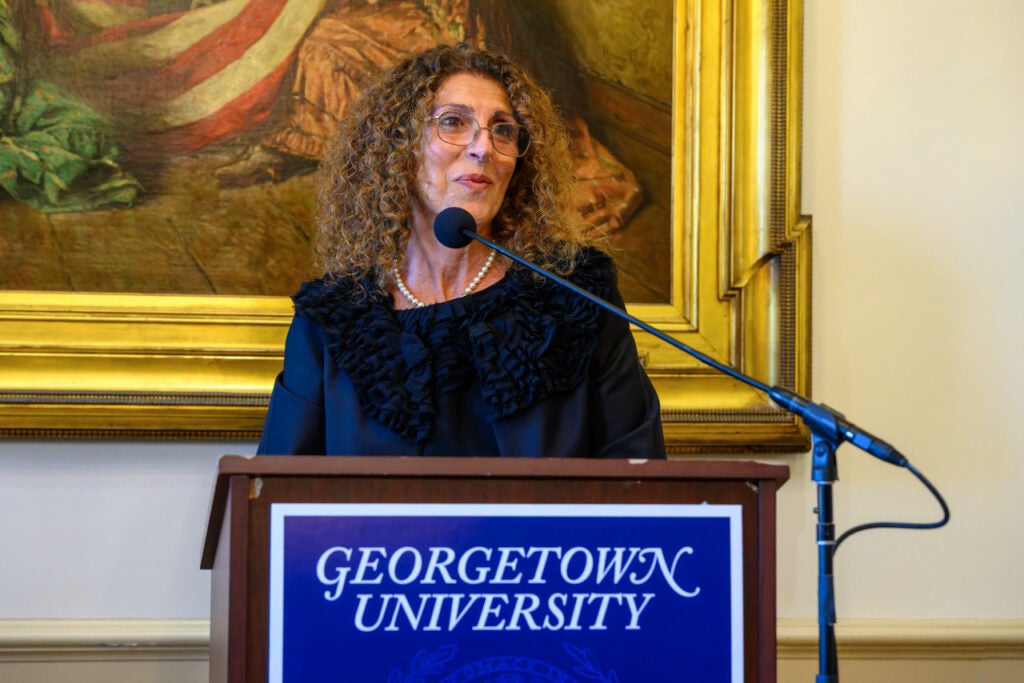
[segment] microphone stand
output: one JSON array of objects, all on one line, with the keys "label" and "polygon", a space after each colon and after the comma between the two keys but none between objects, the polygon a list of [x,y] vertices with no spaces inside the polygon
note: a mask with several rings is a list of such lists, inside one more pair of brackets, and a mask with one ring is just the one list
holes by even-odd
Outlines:
[{"label": "microphone stand", "polygon": [[[836,620],[833,572],[833,557],[839,542],[854,532],[874,527],[938,528],[949,520],[949,510],[939,492],[892,446],[847,421],[842,414],[822,404],[817,404],[785,388],[769,386],[692,348],[614,305],[561,277],[553,274],[479,235],[469,227],[459,227],[455,232],[480,242],[499,253],[553,281],[719,371],[765,393],[777,404],[802,419],[812,435],[812,480],[817,484],[817,513],[819,665],[816,683],[838,683],[838,665],[834,625]],[[851,529],[836,541],[833,517],[832,485],[838,479],[836,451],[842,441],[848,441],[867,453],[892,464],[910,469],[936,497],[944,512],[944,519],[932,524],[878,523],[869,524]],[[459,241],[437,235],[440,242],[451,249],[467,245],[469,240]],[[435,222],[435,234],[439,232]]]},{"label": "microphone stand", "polygon": [[835,455],[836,445],[812,431],[812,479],[817,485],[817,504],[816,511],[818,519],[816,536],[818,549],[818,587],[819,671],[816,677],[816,683],[838,683],[838,661],[835,634],[835,623],[836,619],[833,559],[836,547],[833,517],[832,484],[837,478],[837,467]]}]

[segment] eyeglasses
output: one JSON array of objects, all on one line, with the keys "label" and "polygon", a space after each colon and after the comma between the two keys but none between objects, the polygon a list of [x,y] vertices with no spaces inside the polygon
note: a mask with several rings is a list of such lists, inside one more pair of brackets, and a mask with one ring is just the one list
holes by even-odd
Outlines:
[{"label": "eyeglasses", "polygon": [[503,122],[489,127],[480,125],[474,117],[455,111],[444,111],[427,119],[427,123],[434,123],[438,137],[448,144],[465,147],[475,143],[482,129],[489,132],[491,142],[495,150],[500,154],[512,157],[522,157],[526,152],[530,143],[529,132],[519,124]]}]

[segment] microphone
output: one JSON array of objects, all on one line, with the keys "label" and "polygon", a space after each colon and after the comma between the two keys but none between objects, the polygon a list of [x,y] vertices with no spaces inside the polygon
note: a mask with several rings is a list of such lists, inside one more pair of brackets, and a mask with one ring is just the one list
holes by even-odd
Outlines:
[{"label": "microphone", "polygon": [[587,300],[610,312],[713,368],[768,395],[777,405],[801,418],[812,432],[835,446],[844,441],[879,459],[901,467],[909,465],[907,459],[890,445],[848,421],[843,414],[828,407],[811,401],[788,389],[769,386],[692,348],[614,305],[567,280],[538,266],[479,235],[475,220],[470,213],[461,207],[453,206],[440,211],[434,221],[435,238],[444,246],[453,249],[462,249],[475,239],[499,253],[570,290]]},{"label": "microphone", "polygon": [[436,217],[434,223],[434,231],[436,239],[444,246],[451,249],[460,249],[466,247],[472,240],[470,234],[475,236],[477,228],[476,221],[467,210],[454,206],[442,210]]}]

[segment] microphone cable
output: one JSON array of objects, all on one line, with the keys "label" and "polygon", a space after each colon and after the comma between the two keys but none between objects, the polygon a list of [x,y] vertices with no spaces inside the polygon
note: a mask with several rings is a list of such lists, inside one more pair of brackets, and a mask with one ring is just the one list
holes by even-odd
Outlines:
[{"label": "microphone cable", "polygon": [[931,493],[942,509],[943,517],[939,521],[927,523],[899,522],[875,522],[862,524],[852,527],[841,534],[833,544],[833,556],[842,542],[857,533],[871,529],[886,528],[917,530],[928,530],[943,527],[950,519],[950,510],[944,498],[934,485],[918,470],[907,460],[902,466],[909,470]]}]

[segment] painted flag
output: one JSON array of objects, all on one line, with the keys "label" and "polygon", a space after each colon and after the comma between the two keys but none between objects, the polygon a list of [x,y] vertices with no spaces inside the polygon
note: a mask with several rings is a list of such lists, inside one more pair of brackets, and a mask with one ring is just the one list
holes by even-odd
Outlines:
[{"label": "painted flag", "polygon": [[171,154],[185,154],[246,131],[267,117],[293,64],[299,46],[327,0],[226,0],[174,13],[150,15],[149,0],[50,0],[40,11],[48,46],[47,68],[52,78],[105,114],[131,136]]}]

